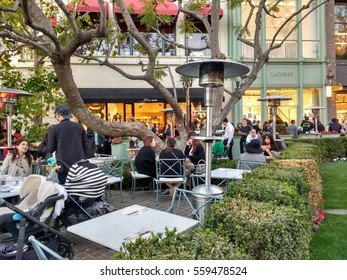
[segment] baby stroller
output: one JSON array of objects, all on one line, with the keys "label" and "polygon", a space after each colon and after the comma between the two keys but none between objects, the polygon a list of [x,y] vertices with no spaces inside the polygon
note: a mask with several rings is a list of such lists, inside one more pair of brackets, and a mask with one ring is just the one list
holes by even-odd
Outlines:
[{"label": "baby stroller", "polygon": [[[23,182],[19,195],[22,200],[19,204],[14,205],[0,198],[0,205],[7,206],[0,208],[0,259],[37,259],[38,255],[29,239],[33,237],[50,250],[63,257],[67,255],[72,260],[73,254],[71,241],[61,233],[49,226],[53,216],[59,215],[59,210],[64,203],[64,189],[61,189],[52,182],[46,180],[45,176],[35,175],[30,175]],[[52,254],[46,253],[46,258],[55,258]]]},{"label": "baby stroller", "polygon": [[70,167],[65,163],[61,161],[56,162],[60,167],[68,170],[68,174],[64,186],[68,195],[64,208],[60,215],[56,220],[56,228],[63,226],[67,227],[104,214],[111,212],[115,210],[112,206],[102,199],[108,178],[97,165],[91,163],[87,160],[81,160]]}]

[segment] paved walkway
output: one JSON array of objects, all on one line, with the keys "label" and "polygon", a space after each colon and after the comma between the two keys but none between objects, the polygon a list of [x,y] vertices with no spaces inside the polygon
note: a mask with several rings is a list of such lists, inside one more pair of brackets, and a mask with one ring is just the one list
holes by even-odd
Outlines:
[{"label": "paved walkway", "polygon": [[[153,208],[160,210],[165,211],[170,207],[171,198],[167,197],[162,197],[158,206],[156,204],[155,199],[155,195],[151,192],[141,192],[143,191],[136,192],[134,198],[132,196],[129,191],[123,191],[123,198],[124,202],[122,204],[119,195],[119,191],[115,190],[112,190],[112,196],[108,196],[107,201],[113,206],[117,209],[121,209],[128,206],[135,204],[141,205]],[[88,240],[63,230],[65,235],[71,238],[74,248],[74,260],[112,260],[114,254],[114,250],[112,250]]]}]

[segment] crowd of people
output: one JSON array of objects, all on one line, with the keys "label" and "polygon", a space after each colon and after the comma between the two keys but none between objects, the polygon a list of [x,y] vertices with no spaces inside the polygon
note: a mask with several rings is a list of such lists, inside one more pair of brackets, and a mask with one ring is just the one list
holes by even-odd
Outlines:
[{"label": "crowd of people", "polygon": [[[72,116],[67,105],[58,105],[54,111],[57,124],[51,126],[39,146],[37,153],[33,156],[29,150],[29,142],[16,130],[14,141],[16,140],[13,150],[5,156],[0,170],[1,174],[6,174],[14,176],[29,176],[32,172],[32,165],[37,160],[46,159],[54,154],[55,158],[71,166],[80,160],[90,158],[94,153],[105,154],[111,154],[111,137],[97,133],[89,129],[85,130],[81,124],[70,120]],[[276,158],[285,147],[281,139],[274,139],[272,135],[274,123],[266,121],[261,126],[259,121],[251,121],[245,118],[235,127],[226,117],[221,124],[221,128],[215,136],[224,136],[214,142],[212,149],[212,155],[216,158],[225,157],[233,160],[234,133],[240,134],[240,159],[263,161],[268,161]],[[200,141],[194,137],[198,134],[193,130],[188,133],[188,138],[183,152],[177,148],[177,144],[172,134],[171,126],[167,124],[161,136],[166,142],[166,148],[159,152],[158,159],[185,159],[186,174],[195,172],[195,168],[200,162],[205,160],[205,152],[204,147]],[[144,146],[136,153],[135,164],[138,172],[154,178],[157,176],[156,157],[156,141],[154,136],[147,136],[144,140]],[[299,133],[308,133],[316,128],[314,123],[306,115],[298,127],[295,120],[291,120],[290,125],[284,124],[289,134],[296,138]],[[347,128],[347,119],[340,124],[338,118],[332,118],[326,128],[318,119],[317,125],[318,131],[329,131],[339,133],[343,137]],[[68,170],[61,170],[58,175],[60,183],[64,184]],[[168,193],[172,195],[174,189],[181,185],[167,182]],[[150,130],[159,137],[158,129],[154,123],[150,123]],[[137,146],[137,139],[132,136],[133,147]],[[205,125],[202,121],[200,129]]]}]

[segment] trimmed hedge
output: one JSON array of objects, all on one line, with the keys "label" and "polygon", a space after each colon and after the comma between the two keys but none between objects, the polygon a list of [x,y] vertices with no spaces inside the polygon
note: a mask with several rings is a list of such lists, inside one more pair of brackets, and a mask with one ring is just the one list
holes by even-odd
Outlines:
[{"label": "trimmed hedge", "polygon": [[176,234],[176,229],[170,231],[167,228],[165,234],[152,234],[151,238],[137,238],[134,242],[125,244],[124,245],[125,250],[115,254],[113,259],[120,260],[245,260],[250,258],[244,251],[235,247],[230,243],[228,238],[223,235],[220,235],[216,232],[208,229],[204,229],[200,227],[194,231],[190,231],[180,234]]},{"label": "trimmed hedge", "polygon": [[242,198],[235,199],[227,198],[219,203],[212,206],[210,213],[205,221],[205,227],[217,232],[222,236],[227,236],[234,245],[244,249],[252,259],[266,260],[283,259],[309,259],[309,243],[311,236],[311,224],[306,215],[300,211],[291,207],[282,206],[278,206],[268,203],[252,201]]},{"label": "trimmed hedge", "polygon": [[228,197],[237,197],[239,196],[248,198],[249,200],[253,200],[261,202],[268,202],[277,205],[291,206],[297,209],[304,211],[308,211],[309,208],[308,197],[299,194],[296,186],[284,181],[278,181],[269,179],[248,178],[239,182],[234,182],[230,183],[229,187],[225,194]]},{"label": "trimmed hedge", "polygon": [[[287,149],[282,152],[281,158],[286,159],[290,158],[301,159],[315,159],[320,163],[321,159],[328,160],[332,160],[339,157],[347,157],[347,137],[338,137],[334,138],[325,138],[311,139],[289,140],[284,141],[290,149]],[[315,154],[319,154],[318,158]]]},{"label": "trimmed hedge", "polygon": [[266,179],[274,180],[282,182],[287,182],[288,184],[295,185],[297,188],[298,193],[305,196],[310,192],[310,187],[307,181],[304,170],[301,168],[286,168],[278,164],[278,161],[274,161],[270,163],[261,165],[259,168],[254,169],[251,173],[246,173],[243,175],[243,179],[246,180],[249,178]]},{"label": "trimmed hedge", "polygon": [[303,169],[305,173],[305,177],[307,178],[307,184],[310,186],[309,201],[313,211],[322,209],[323,195],[322,180],[320,174],[318,165],[316,161],[312,160],[298,160],[292,159],[290,160],[278,160],[277,163],[281,168],[293,169],[294,168],[299,168]]}]

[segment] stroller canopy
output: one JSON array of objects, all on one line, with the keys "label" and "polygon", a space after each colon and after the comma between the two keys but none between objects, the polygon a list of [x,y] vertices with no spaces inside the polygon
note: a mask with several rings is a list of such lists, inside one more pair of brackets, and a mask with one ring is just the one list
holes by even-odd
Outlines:
[{"label": "stroller canopy", "polygon": [[95,198],[99,197],[103,195],[106,184],[108,178],[106,174],[102,172],[100,168],[86,160],[82,160],[74,164],[73,164],[68,173],[64,187],[69,195],[73,195],[85,197]]}]

